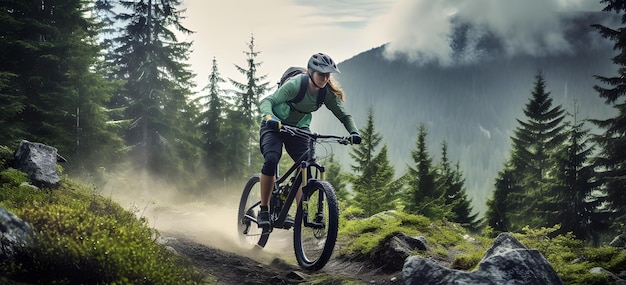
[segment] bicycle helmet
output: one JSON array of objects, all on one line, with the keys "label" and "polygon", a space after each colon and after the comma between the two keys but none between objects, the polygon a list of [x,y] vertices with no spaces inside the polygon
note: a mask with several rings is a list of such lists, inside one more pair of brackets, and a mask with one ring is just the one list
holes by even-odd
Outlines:
[{"label": "bicycle helmet", "polygon": [[316,71],[323,73],[341,73],[332,59],[332,58],[325,54],[321,53],[316,54],[312,55],[308,62],[308,67]]}]

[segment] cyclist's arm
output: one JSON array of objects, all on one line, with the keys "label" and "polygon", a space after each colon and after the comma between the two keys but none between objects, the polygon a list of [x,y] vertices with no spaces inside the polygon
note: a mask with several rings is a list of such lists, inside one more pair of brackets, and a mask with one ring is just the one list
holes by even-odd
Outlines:
[{"label": "cyclist's arm", "polygon": [[358,132],[358,130],[353,120],[351,115],[346,111],[341,100],[334,93],[330,92],[329,93],[330,96],[326,96],[325,103],[326,106],[344,126],[349,133]]},{"label": "cyclist's arm", "polygon": [[[276,92],[268,96],[261,100],[259,107],[262,115],[271,115],[283,119],[280,115],[285,116],[289,114],[279,114],[274,113],[274,107],[279,105],[284,104],[289,100],[293,99],[297,94],[299,90],[299,81],[297,80],[288,80],[285,84],[280,87]],[[296,81],[298,84],[296,85]]]}]

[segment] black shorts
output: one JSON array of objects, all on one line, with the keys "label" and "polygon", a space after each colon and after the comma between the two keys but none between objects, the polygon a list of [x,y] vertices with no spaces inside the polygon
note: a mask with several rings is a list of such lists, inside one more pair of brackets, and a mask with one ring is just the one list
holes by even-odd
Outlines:
[{"label": "black shorts", "polygon": [[[264,157],[267,158],[266,153],[273,152],[279,155],[279,159],[282,154],[282,147],[285,146],[285,149],[291,158],[295,161],[307,151],[308,147],[308,138],[305,138],[297,136],[293,136],[287,133],[280,132],[276,130],[270,129],[263,125],[262,124],[260,131],[260,150]],[[302,128],[308,131],[308,128]]]}]

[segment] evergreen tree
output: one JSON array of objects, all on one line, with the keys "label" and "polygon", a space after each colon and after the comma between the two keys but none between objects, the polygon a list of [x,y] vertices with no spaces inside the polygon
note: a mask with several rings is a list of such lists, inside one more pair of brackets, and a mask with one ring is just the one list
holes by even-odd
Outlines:
[{"label": "evergreen tree", "polygon": [[246,77],[246,83],[242,83],[229,78],[230,81],[237,90],[235,90],[234,106],[227,115],[228,122],[233,129],[227,139],[228,153],[234,156],[229,156],[231,173],[234,177],[239,178],[252,172],[257,172],[259,167],[262,163],[262,159],[258,145],[258,130],[260,121],[259,100],[262,95],[267,92],[269,82],[263,82],[267,76],[257,76],[257,69],[263,63],[256,60],[260,52],[255,50],[254,36],[252,36],[248,45],[248,51],[243,51],[246,56],[247,67],[235,65],[238,71]]},{"label": "evergreen tree", "polygon": [[194,85],[187,61],[190,50],[191,43],[178,41],[173,29],[186,34],[193,33],[181,25],[183,11],[176,9],[182,3],[178,0],[120,1],[113,11],[118,11],[113,17],[120,28],[111,40],[111,51],[108,55],[109,62],[114,68],[111,80],[124,80],[124,87],[112,100],[112,107],[125,107],[125,118],[131,122],[124,134],[127,143],[131,148],[130,157],[138,167],[174,183],[179,182],[191,188],[191,171],[197,168],[199,158],[198,137],[194,131],[198,111],[193,104],[189,104],[189,96]]},{"label": "evergreen tree", "polygon": [[107,123],[108,118],[102,107],[107,100],[112,86],[101,77],[98,59],[101,54],[101,48],[96,41],[100,27],[96,19],[87,17],[90,8],[89,2],[78,0],[44,0],[40,1],[0,1],[0,95],[0,126],[3,130],[0,143],[15,146],[22,139],[49,144],[57,148],[60,154],[69,159],[65,169],[76,174],[81,169],[92,173],[100,166],[118,158],[121,153],[122,142]]},{"label": "evergreen tree", "polygon": [[258,76],[257,74],[257,70],[263,62],[257,62],[257,58],[260,52],[255,50],[254,36],[252,36],[248,45],[249,50],[243,52],[247,56],[246,60],[247,64],[246,68],[235,64],[236,69],[242,74],[244,75],[247,81],[244,83],[231,79],[229,80],[237,89],[235,92],[236,97],[235,99],[237,107],[247,121],[249,126],[253,125],[256,127],[257,118],[259,117],[258,103],[260,98],[268,89],[269,82],[263,82],[267,77],[266,75]]},{"label": "evergreen tree", "polygon": [[459,162],[453,169],[448,157],[448,149],[447,142],[443,140],[441,150],[441,160],[437,167],[436,186],[439,190],[436,192],[443,192],[445,199],[445,205],[449,205],[450,211],[446,217],[449,220],[461,224],[470,229],[476,229],[479,223],[476,220],[477,214],[472,214],[471,202],[468,198],[464,184],[464,179],[461,172]]},{"label": "evergreen tree", "polygon": [[409,167],[408,174],[408,196],[406,200],[406,210],[411,213],[423,215],[430,218],[442,218],[450,214],[449,208],[445,204],[445,192],[437,188],[435,182],[435,169],[433,166],[432,158],[428,153],[426,141],[427,135],[427,130],[424,124],[420,122],[416,143],[416,149],[410,153],[414,162],[414,167]]},{"label": "evergreen tree", "polygon": [[515,171],[511,165],[510,159],[505,165],[504,169],[499,172],[495,182],[495,190],[492,198],[487,201],[487,210],[485,216],[485,221],[487,226],[494,230],[496,234],[501,232],[505,232],[509,231],[510,225],[508,216],[508,212],[516,205],[509,205],[511,200],[516,201],[512,199],[509,199],[509,195],[513,195],[522,192],[514,174]]},{"label": "evergreen tree", "polygon": [[575,106],[572,124],[568,124],[568,140],[554,156],[556,166],[553,176],[554,183],[548,196],[554,200],[553,206],[550,210],[551,214],[548,220],[549,224],[561,224],[560,233],[572,232],[578,239],[596,239],[602,226],[598,219],[598,210],[603,200],[593,194],[600,187],[595,178],[595,171],[590,159],[594,151],[594,146],[588,147],[589,141],[589,130],[584,128],[584,121],[578,122],[576,118],[577,111]]},{"label": "evergreen tree", "polygon": [[393,188],[395,185],[393,179],[395,171],[388,159],[387,145],[384,145],[381,150],[363,170],[361,175],[357,176],[354,182],[353,188],[355,192],[353,203],[360,208],[364,210],[364,215],[369,216],[387,210],[395,209],[396,195],[398,189]]},{"label": "evergreen tree", "polygon": [[626,35],[624,31],[626,27],[626,3],[622,0],[603,0],[599,2],[607,4],[603,11],[621,14],[621,27],[612,28],[602,25],[594,25],[602,36],[614,42],[614,49],[618,53],[612,60],[618,67],[618,74],[613,76],[606,76],[596,75],[595,77],[606,86],[595,85],[595,90],[601,98],[605,99],[606,104],[612,105],[617,110],[617,114],[613,117],[605,119],[598,119],[591,121],[597,126],[604,130],[603,134],[594,137],[601,151],[595,161],[596,166],[599,170],[598,178],[603,184],[603,189],[606,193],[610,208],[614,212],[613,221],[622,224],[626,224],[626,158],[624,150],[626,146],[626,103],[624,99],[626,95]]},{"label": "evergreen tree", "polygon": [[[25,109],[25,95],[12,90],[11,83],[16,76],[16,74],[9,72],[0,71],[0,129],[2,129],[2,135],[0,135],[0,145],[8,145],[15,146],[21,138],[25,137],[23,124],[16,123],[14,119]],[[0,41],[4,38],[0,37]]]},{"label": "evergreen tree", "polygon": [[376,149],[382,139],[381,135],[375,130],[374,123],[374,115],[371,107],[368,111],[368,118],[366,126],[362,131],[362,143],[353,148],[350,155],[357,163],[351,167],[356,172],[353,178],[353,189],[355,193],[352,203],[356,206],[364,210],[365,216],[370,216],[379,212],[396,208],[394,204],[396,199],[395,195],[397,191],[394,187],[393,180],[395,171],[388,159],[388,154],[386,144],[376,155]]},{"label": "evergreen tree", "polygon": [[553,164],[549,157],[561,146],[566,137],[563,128],[564,110],[559,106],[552,107],[552,99],[549,92],[545,90],[546,84],[543,76],[540,71],[535,77],[535,83],[532,92],[532,97],[526,105],[524,111],[526,121],[518,120],[519,126],[514,131],[511,161],[515,171],[516,181],[520,183],[522,192],[508,193],[510,211],[507,215],[511,224],[510,230],[519,230],[527,225],[534,227],[554,226],[548,224],[550,201],[548,185],[549,172],[553,170]]},{"label": "evergreen tree", "polygon": [[212,71],[208,78],[208,83],[204,88],[205,95],[200,96],[195,100],[201,103],[202,113],[200,117],[200,126],[204,156],[203,162],[208,170],[208,180],[211,182],[224,181],[226,177],[226,170],[223,163],[228,156],[224,142],[225,128],[225,119],[226,109],[230,108],[225,91],[221,89],[220,85],[226,81],[220,75],[215,56],[212,61]]},{"label": "evergreen tree", "polygon": [[341,166],[335,159],[334,155],[330,155],[325,162],[326,172],[326,180],[334,187],[338,200],[343,201],[347,201],[349,198],[349,193],[347,189],[347,185],[346,181],[348,180],[347,174],[343,173]]},{"label": "evergreen tree", "polygon": [[355,164],[351,165],[351,169],[357,174],[363,171],[371,162],[375,154],[376,149],[382,140],[382,136],[375,130],[374,123],[374,118],[373,109],[370,107],[368,110],[368,119],[365,128],[361,130],[362,139],[362,143],[358,145],[351,149],[350,157],[354,160]]}]

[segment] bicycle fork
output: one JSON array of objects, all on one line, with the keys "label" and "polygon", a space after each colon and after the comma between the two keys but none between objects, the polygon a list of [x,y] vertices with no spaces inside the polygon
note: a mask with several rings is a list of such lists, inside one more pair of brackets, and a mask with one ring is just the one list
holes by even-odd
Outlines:
[{"label": "bicycle fork", "polygon": [[303,221],[305,227],[309,227],[315,229],[321,229],[325,228],[325,225],[323,207],[325,198],[323,192],[320,191],[318,194],[317,203],[317,208],[314,216],[312,222],[309,218],[309,200],[308,195],[302,195],[307,197],[302,199],[301,206]]}]

